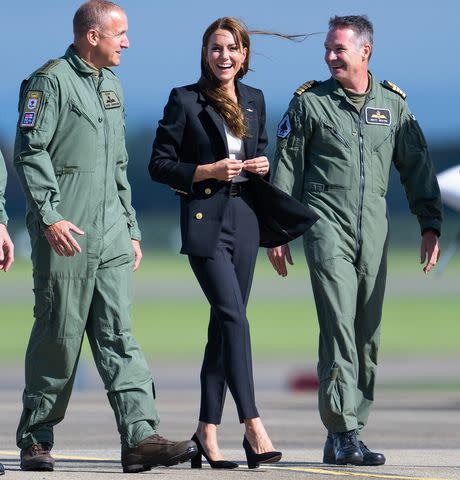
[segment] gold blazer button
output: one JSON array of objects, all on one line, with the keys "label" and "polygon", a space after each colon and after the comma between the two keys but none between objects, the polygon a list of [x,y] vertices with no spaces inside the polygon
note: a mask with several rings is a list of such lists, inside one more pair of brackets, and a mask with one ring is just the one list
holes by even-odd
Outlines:
[{"label": "gold blazer button", "polygon": [[201,220],[203,218],[203,214],[201,212],[197,212],[199,213],[196,213],[195,217],[197,220]]},{"label": "gold blazer button", "polygon": [[212,192],[211,188],[205,188],[204,192],[206,195],[210,195]]}]

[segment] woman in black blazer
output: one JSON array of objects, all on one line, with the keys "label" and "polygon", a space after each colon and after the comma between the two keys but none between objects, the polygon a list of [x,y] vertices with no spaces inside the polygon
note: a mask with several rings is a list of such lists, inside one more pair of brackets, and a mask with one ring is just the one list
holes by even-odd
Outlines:
[{"label": "woman in black blazer", "polygon": [[181,217],[182,253],[187,254],[194,273],[211,306],[208,336],[201,373],[201,404],[198,427],[193,437],[200,451],[192,461],[192,467],[201,467],[201,455],[205,456],[213,468],[235,468],[238,464],[223,460],[217,441],[217,426],[221,421],[227,385],[235,401],[240,421],[245,424],[244,445],[249,468],[257,467],[259,463],[280,461],[281,452],[275,451],[261,421],[255,403],[249,326],[246,310],[259,244],[270,246],[300,234],[316,220],[304,207],[278,191],[267,182],[269,163],[264,154],[267,143],[265,124],[265,105],[262,92],[238,81],[248,72],[250,52],[249,32],[242,23],[230,16],[213,22],[204,33],[201,60],[201,78],[197,83],[172,90],[156,133],[149,169],[152,179],[169,185],[181,198]]}]

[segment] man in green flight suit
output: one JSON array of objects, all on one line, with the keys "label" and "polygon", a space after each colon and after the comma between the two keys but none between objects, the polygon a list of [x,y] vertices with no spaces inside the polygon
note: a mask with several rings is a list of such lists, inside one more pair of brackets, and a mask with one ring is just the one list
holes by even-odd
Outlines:
[{"label": "man in green flight suit", "polygon": [[[3,156],[0,151],[0,270],[7,272],[14,261],[14,246],[8,233],[7,227],[8,217],[5,208],[5,192],[7,177],[7,173]],[[4,467],[2,463],[0,463],[0,476],[5,473]]]},{"label": "man in green flight suit", "polygon": [[[373,26],[366,16],[331,17],[325,44],[325,60],[333,77],[323,82],[307,82],[299,88],[278,128],[278,140],[272,177],[274,184],[316,210],[321,219],[304,235],[304,248],[309,268],[320,328],[318,374],[320,380],[319,395],[319,409],[321,418],[328,431],[323,458],[324,463],[378,465],[385,463],[384,455],[368,449],[358,436],[366,424],[373,401],[381,316],[385,285],[388,236],[388,223],[385,197],[392,162],[397,169],[406,192],[411,212],[417,216],[421,230],[421,258],[426,274],[436,264],[439,253],[438,238],[441,230],[442,212],[439,189],[422,132],[405,101],[405,94],[391,82],[378,83],[367,69],[373,46]],[[268,251],[269,257],[276,271],[283,276],[287,275],[286,260],[292,264],[289,246],[285,245]]]},{"label": "man in green flight suit", "polygon": [[121,458],[124,471],[130,473],[147,470],[156,465],[173,465],[190,459],[197,451],[193,441],[170,442],[157,434],[159,418],[155,408],[153,383],[147,363],[131,332],[132,271],[137,269],[141,260],[140,234],[131,200],[131,192],[126,173],[128,160],[125,144],[123,93],[116,77],[107,67],[119,65],[122,50],[129,47],[127,17],[122,8],[106,0],[93,0],[83,4],[74,15],[74,42],[62,58],[49,62],[32,74],[21,86],[19,119],[15,147],[15,163],[28,205],[26,221],[31,238],[35,300],[34,314],[35,320],[26,355],[26,382],[23,398],[23,411],[17,433],[17,443],[21,450],[21,469],[26,470],[53,470],[54,460],[49,453],[53,444],[53,427],[63,419],[71,392],[84,333],[86,332],[98,370],[103,380],[116,420],[121,439]]}]

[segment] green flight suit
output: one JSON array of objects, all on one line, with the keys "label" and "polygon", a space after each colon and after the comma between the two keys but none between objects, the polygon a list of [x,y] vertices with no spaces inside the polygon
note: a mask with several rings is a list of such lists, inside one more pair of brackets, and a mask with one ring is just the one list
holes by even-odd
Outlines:
[{"label": "green flight suit", "polygon": [[7,178],[7,172],[3,156],[0,150],[0,223],[7,224],[8,218],[5,208],[5,193]]},{"label": "green flight suit", "polygon": [[[53,426],[63,419],[71,392],[83,338],[86,331],[98,371],[103,380],[110,403],[114,411],[122,444],[129,448],[156,432],[159,419],[155,408],[153,383],[147,363],[131,332],[132,276],[134,256],[132,239],[141,240],[131,199],[131,192],[126,173],[128,158],[125,146],[124,108],[122,91],[116,76],[108,69],[102,69],[100,74],[82,60],[71,46],[62,58],[46,64],[22,84],[20,96],[20,114],[15,145],[15,165],[27,199],[26,223],[31,238],[35,302],[34,312],[35,320],[26,355],[26,384],[23,396],[23,411],[17,433],[17,444],[22,449],[36,442],[53,444]],[[83,236],[74,235],[82,250],[73,257],[60,257],[51,249],[43,232],[44,228],[62,219],[68,220],[85,232]]]},{"label": "green flight suit", "polygon": [[388,217],[385,197],[392,163],[397,169],[406,192],[411,212],[417,216],[421,230],[432,229],[441,232],[442,210],[439,189],[424,137],[416,121],[397,88],[384,87],[371,77],[371,88],[360,114],[337,81],[333,79],[300,88],[292,100],[285,116],[278,127],[278,139],[272,178],[274,184],[315,210],[321,217],[304,236],[304,249],[309,268],[320,328],[318,374],[320,380],[319,397],[319,410],[324,425],[331,433],[362,429],[366,424],[373,400],[382,308],[386,279],[386,265],[388,238]]}]

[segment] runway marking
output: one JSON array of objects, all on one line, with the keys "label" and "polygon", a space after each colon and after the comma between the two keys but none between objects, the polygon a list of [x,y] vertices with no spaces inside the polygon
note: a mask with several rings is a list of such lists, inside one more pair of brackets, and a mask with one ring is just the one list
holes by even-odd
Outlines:
[{"label": "runway marking", "polygon": [[360,472],[344,471],[330,470],[322,468],[291,467],[272,466],[264,465],[263,469],[264,468],[280,470],[285,470],[303,472],[308,473],[325,474],[334,476],[349,476],[371,478],[383,479],[400,480],[448,480],[448,479],[436,477],[429,477],[407,476],[398,475],[390,474],[377,474]]},{"label": "runway marking", "polygon": [[[287,470],[291,471],[307,473],[322,474],[336,476],[342,476],[370,478],[389,480],[449,480],[444,478],[436,477],[401,476],[402,475],[355,472],[345,470],[343,471],[331,470],[323,468],[303,467],[289,467],[264,465],[263,468],[283,471]],[[73,455],[55,454],[53,452],[53,457],[57,459],[66,460],[93,461],[109,461],[118,462],[120,459],[84,456]],[[19,456],[17,451],[0,450],[0,455],[17,457]]]},{"label": "runway marking", "polygon": [[[120,459],[107,458],[82,456],[69,455],[61,454],[57,454],[53,453],[53,457],[56,459],[67,460],[72,460],[95,461],[111,461],[116,462],[120,460]],[[19,453],[16,451],[6,451],[0,450],[0,455],[19,457]]]}]

